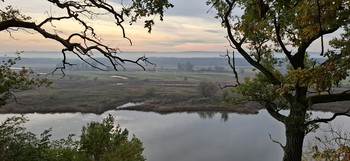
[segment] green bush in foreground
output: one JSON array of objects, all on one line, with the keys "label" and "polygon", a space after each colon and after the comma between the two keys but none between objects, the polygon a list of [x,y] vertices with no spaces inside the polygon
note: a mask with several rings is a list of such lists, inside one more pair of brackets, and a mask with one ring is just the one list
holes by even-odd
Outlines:
[{"label": "green bush in foreground", "polygon": [[128,132],[126,129],[122,130],[119,126],[114,126],[114,118],[110,115],[99,122],[91,122],[82,128],[82,133],[80,137],[80,141],[73,141],[73,135],[69,135],[67,139],[55,140],[50,140],[51,134],[50,135],[51,129],[45,130],[39,137],[31,132],[27,132],[23,124],[28,121],[24,116],[7,118],[0,126],[0,160],[9,161],[71,161],[144,161],[145,159],[142,155],[143,149],[142,142],[134,136],[131,140],[128,140]]}]

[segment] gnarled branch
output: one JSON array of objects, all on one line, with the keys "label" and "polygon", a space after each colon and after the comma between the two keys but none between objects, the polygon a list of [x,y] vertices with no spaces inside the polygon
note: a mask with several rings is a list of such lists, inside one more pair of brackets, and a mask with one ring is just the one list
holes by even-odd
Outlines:
[{"label": "gnarled branch", "polygon": [[332,117],[328,118],[318,118],[307,122],[306,125],[309,125],[317,123],[327,123],[335,119],[336,117],[341,116],[346,116],[350,117],[350,109],[346,111],[341,113],[334,113]]},{"label": "gnarled branch", "polygon": [[[48,2],[65,11],[65,13],[59,16],[53,16],[49,14],[49,17],[41,21],[30,21],[32,18],[24,16],[19,10],[8,7],[3,10],[0,9],[0,13],[3,15],[0,21],[0,31],[9,31],[13,28],[28,29],[36,31],[44,37],[58,42],[64,46],[62,51],[63,57],[62,66],[54,70],[64,70],[66,65],[73,65],[67,62],[66,57],[67,52],[73,53],[80,59],[95,68],[108,71],[109,67],[96,59],[93,58],[93,52],[101,54],[108,59],[114,69],[118,71],[117,66],[120,66],[125,69],[122,64],[128,63],[132,63],[136,64],[145,70],[144,66],[139,62],[143,61],[150,64],[147,58],[143,56],[136,60],[131,60],[122,58],[117,55],[119,50],[119,49],[112,48],[102,42],[95,32],[94,28],[85,19],[92,19],[101,15],[112,15],[116,25],[120,27],[123,38],[126,38],[132,46],[131,40],[127,36],[123,24],[125,17],[131,17],[130,25],[142,17],[149,17],[153,15],[160,15],[160,19],[163,20],[163,13],[165,9],[173,7],[173,5],[166,0],[150,0],[133,1],[131,6],[129,7],[122,6],[122,10],[118,11],[109,3],[104,0],[65,1],[57,0],[48,0]],[[50,22],[52,28],[57,28],[51,23],[61,21],[62,20],[73,20],[83,27],[82,32],[70,33],[67,37],[57,34],[56,29],[52,32],[43,27]],[[97,66],[94,66],[82,57],[87,57],[106,68],[105,70]],[[145,5],[149,3],[153,3],[156,5]],[[149,26],[148,30],[151,30],[151,26]]]},{"label": "gnarled branch", "polygon": [[237,42],[233,35],[232,30],[231,32],[232,28],[230,21],[230,15],[234,7],[235,1],[226,0],[226,2],[228,5],[228,7],[226,11],[225,10],[225,14],[222,18],[224,24],[226,28],[228,35],[228,37],[233,44],[241,55],[253,66],[259,70],[266,75],[267,78],[270,79],[272,84],[276,85],[280,85],[281,83],[273,74],[272,72],[271,72],[261,64],[253,59],[243,48],[241,42]]}]

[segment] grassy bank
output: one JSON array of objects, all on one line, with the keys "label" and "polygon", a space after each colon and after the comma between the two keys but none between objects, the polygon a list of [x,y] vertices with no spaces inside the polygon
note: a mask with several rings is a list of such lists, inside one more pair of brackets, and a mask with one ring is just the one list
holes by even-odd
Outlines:
[{"label": "grassy bank", "polygon": [[[222,98],[227,91],[219,89],[212,97],[208,98],[203,97],[198,90],[199,83],[204,81],[211,82],[217,86],[231,84],[234,76],[230,73],[198,72],[154,72],[150,71],[114,72],[92,71],[68,71],[63,79],[61,73],[57,73],[49,78],[53,80],[53,85],[49,88],[43,88],[16,93],[17,102],[13,99],[9,101],[8,105],[0,108],[0,113],[58,113],[71,112],[94,113],[100,114],[108,110],[115,110],[117,107],[129,102],[144,103],[140,105],[128,108],[125,110],[149,111],[161,113],[182,112],[201,112],[205,111],[214,112],[227,112],[248,113],[253,114],[258,112],[261,107],[256,104],[240,105],[231,105],[223,104]],[[336,102],[332,104],[322,104],[313,107],[313,110],[321,111],[344,112],[345,106],[348,102]],[[249,77],[253,73],[242,73],[240,78]]]},{"label": "grassy bank", "polygon": [[233,112],[256,113],[258,108],[248,108],[244,106],[231,106],[222,104],[221,97],[225,91],[219,89],[211,98],[204,98],[198,91],[197,87],[199,83],[204,81],[211,82],[216,85],[223,84],[221,85],[230,84],[233,79],[232,73],[190,72],[154,72],[150,71],[116,72],[90,71],[69,71],[64,78],[59,72],[51,77],[54,83],[51,88],[43,88],[16,93],[17,103],[13,100],[10,100],[8,105],[0,108],[0,113],[30,113],[34,112],[43,113],[70,112],[97,113],[102,113],[108,110],[112,110],[119,106],[129,102],[145,102],[142,106],[133,107],[128,110],[152,111],[162,113],[173,112],[196,111],[218,111]]}]

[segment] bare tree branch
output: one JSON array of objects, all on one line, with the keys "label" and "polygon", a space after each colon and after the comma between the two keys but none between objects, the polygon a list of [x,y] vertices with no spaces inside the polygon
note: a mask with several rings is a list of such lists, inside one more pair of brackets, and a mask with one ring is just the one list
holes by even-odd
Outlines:
[{"label": "bare tree branch", "polygon": [[[316,0],[317,4],[317,9],[318,13],[317,11],[318,20],[319,28],[320,32],[322,32],[322,28],[321,15],[321,10],[320,1],[318,0]],[[320,39],[321,43],[321,54],[319,55],[323,56],[324,52],[324,39],[322,34],[321,36],[321,41]]]},{"label": "bare tree branch", "polygon": [[284,43],[283,43],[280,31],[281,30],[280,28],[280,24],[278,24],[277,19],[275,16],[274,21],[275,31],[277,40],[282,49],[284,53],[292,64],[292,56],[291,52],[287,49]]},{"label": "bare tree branch", "polygon": [[344,93],[334,94],[330,94],[318,95],[310,96],[307,98],[308,100],[309,105],[312,105],[320,103],[326,103],[340,101],[345,101],[350,100],[350,93],[342,92]]},{"label": "bare tree branch", "polygon": [[239,86],[237,84],[233,85],[222,85],[220,84],[218,85],[220,89],[231,88]]},{"label": "bare tree branch", "polygon": [[[36,31],[44,37],[58,42],[64,46],[62,53],[64,57],[62,63],[62,67],[59,67],[53,71],[59,70],[63,71],[65,69],[65,65],[72,65],[66,61],[66,54],[69,52],[74,54],[83,61],[93,67],[102,70],[109,70],[109,67],[93,57],[94,52],[101,54],[109,60],[114,70],[118,70],[117,66],[125,69],[122,64],[127,63],[132,63],[136,64],[144,70],[146,69],[141,63],[143,60],[146,64],[153,64],[144,56],[136,60],[123,59],[116,54],[119,49],[112,48],[104,44],[95,32],[94,28],[90,25],[86,19],[92,19],[101,15],[109,15],[114,18],[115,23],[121,30],[123,38],[126,38],[130,43],[132,45],[131,39],[127,37],[123,24],[125,17],[131,17],[130,25],[142,17],[148,17],[152,15],[160,15],[160,19],[163,20],[163,10],[174,6],[166,0],[159,2],[155,5],[149,6],[143,4],[149,2],[144,0],[140,1],[133,1],[131,7],[126,7],[124,6],[118,11],[109,3],[104,0],[65,1],[57,0],[46,0],[65,12],[65,13],[59,16],[53,16],[51,13],[47,12],[48,18],[41,21],[32,22],[30,17],[26,17],[17,10],[9,7],[4,10],[0,9],[0,13],[5,15],[9,12],[13,11],[17,14],[9,14],[8,17],[3,18],[0,24],[0,32],[5,30],[9,32],[12,37],[11,30],[15,29],[28,29]],[[56,27],[52,24],[62,20],[73,20],[82,26],[82,32],[71,33],[66,37],[58,34]],[[92,65],[90,61],[84,60],[85,56],[105,68]],[[51,31],[43,27],[47,27],[46,24],[50,24],[54,29]],[[151,31],[151,25],[146,27]]]},{"label": "bare tree branch", "polygon": [[336,117],[341,116],[346,116],[350,117],[350,109],[347,110],[347,111],[340,113],[334,113],[332,117],[328,118],[318,118],[307,122],[306,125],[309,125],[317,123],[327,123],[335,119]]},{"label": "bare tree branch", "polygon": [[282,149],[284,149],[284,145],[283,147],[282,143],[280,143],[280,142],[273,139],[270,133],[269,134],[270,140],[273,140],[271,141],[280,145]]},{"label": "bare tree branch", "polygon": [[230,21],[230,15],[234,7],[235,0],[231,1],[230,0],[226,0],[226,2],[228,5],[228,7],[226,11],[225,10],[225,14],[222,18],[223,22],[225,26],[230,40],[236,48],[241,55],[253,66],[259,70],[263,73],[271,80],[272,84],[276,85],[280,85],[281,83],[269,70],[262,65],[256,61],[245,51],[240,43],[236,41],[231,30],[232,28]]},{"label": "bare tree branch", "polygon": [[237,85],[241,85],[240,84],[237,71],[236,70],[235,59],[234,54],[234,50],[232,53],[232,58],[230,57],[229,52],[227,49],[226,55],[222,55],[222,57],[227,57],[227,59],[228,63],[234,74],[236,82]]}]

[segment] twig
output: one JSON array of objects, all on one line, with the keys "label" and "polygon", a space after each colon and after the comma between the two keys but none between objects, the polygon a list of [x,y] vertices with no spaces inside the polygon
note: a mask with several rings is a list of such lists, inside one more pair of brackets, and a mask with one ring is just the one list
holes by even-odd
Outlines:
[{"label": "twig", "polygon": [[279,144],[282,148],[283,149],[286,147],[284,146],[280,143],[280,142],[273,139],[270,133],[269,132],[269,136],[272,142]]}]

